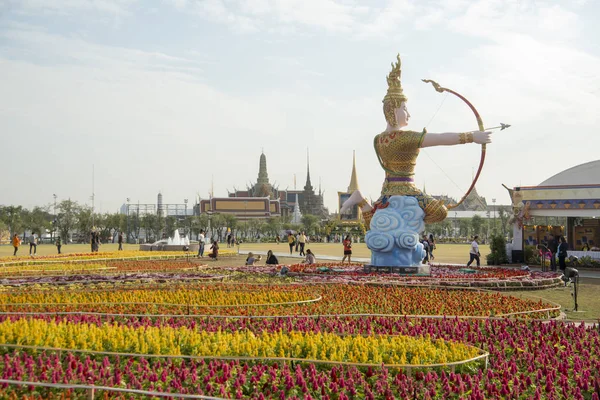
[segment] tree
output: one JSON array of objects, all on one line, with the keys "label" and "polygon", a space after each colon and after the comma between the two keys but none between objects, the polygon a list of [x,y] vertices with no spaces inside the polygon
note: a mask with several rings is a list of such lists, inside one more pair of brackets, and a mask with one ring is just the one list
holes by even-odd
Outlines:
[{"label": "tree", "polygon": [[324,229],[324,233],[327,235],[331,235],[332,233],[333,232],[337,230],[339,224],[339,220],[337,219],[332,219],[326,222]]},{"label": "tree", "polygon": [[283,222],[281,217],[269,217],[266,222],[265,229],[267,233],[268,234],[272,236],[277,236],[280,232],[281,231],[283,226]]},{"label": "tree", "polygon": [[155,241],[160,239],[160,232],[164,229],[165,225],[165,219],[160,216],[156,214],[144,214],[141,219],[141,225],[143,225],[146,233],[146,241]]},{"label": "tree", "polygon": [[222,214],[218,213],[214,213],[210,218],[211,224],[211,239],[216,237],[220,241],[222,241],[222,237],[223,231],[226,227],[225,219]]},{"label": "tree", "polygon": [[251,238],[258,238],[259,234],[263,231],[265,224],[266,223],[262,220],[256,219],[252,219],[247,222],[248,230],[248,236]]},{"label": "tree", "polygon": [[23,210],[22,218],[25,226],[23,227],[40,236],[47,231],[46,230],[51,228],[51,223],[52,217],[49,213],[47,209],[36,206],[31,211]]},{"label": "tree", "polygon": [[468,237],[470,232],[471,226],[471,221],[467,219],[459,219],[459,232],[460,236]]},{"label": "tree", "polygon": [[62,200],[57,206],[58,215],[57,216],[57,224],[60,236],[63,240],[63,243],[67,243],[69,238],[69,234],[74,230],[77,224],[77,220],[78,216],[79,206],[77,202],[69,200]]},{"label": "tree", "polygon": [[79,233],[86,242],[89,237],[89,234],[92,229],[92,211],[91,207],[87,206],[79,206],[77,212],[77,219],[76,226]]},{"label": "tree", "polygon": [[0,208],[0,218],[2,221],[8,228],[11,237],[16,233],[21,233],[23,229],[23,218],[22,220],[24,210],[23,210],[22,206],[5,206]]},{"label": "tree", "polygon": [[225,223],[226,227],[231,229],[232,234],[234,233],[239,221],[238,220],[236,216],[232,214],[223,214],[223,216]]},{"label": "tree", "polygon": [[168,237],[173,237],[175,229],[177,224],[177,220],[174,216],[170,215],[165,218],[165,232]]},{"label": "tree", "polygon": [[194,216],[192,222],[193,229],[195,234],[199,234],[200,230],[203,230],[208,236],[208,227],[209,215],[205,213],[204,213],[197,216]]},{"label": "tree", "polygon": [[483,226],[484,222],[483,218],[477,215],[474,215],[471,219],[471,226],[473,231],[473,235],[480,235],[482,226]]},{"label": "tree", "polygon": [[302,216],[302,222],[303,228],[305,231],[305,233],[309,235],[314,234],[316,227],[318,227],[319,223],[319,219],[317,216],[308,214]]},{"label": "tree", "polygon": [[505,206],[499,206],[498,212],[498,216],[500,220],[501,228],[503,237],[505,238],[507,237],[507,233],[509,226],[509,216],[504,207]]},{"label": "tree", "polygon": [[112,234],[113,238],[113,242],[115,242],[115,238],[117,237],[119,232],[124,232],[126,229],[126,215],[119,213],[115,213],[111,214],[106,214],[106,226],[109,227],[109,230]]}]

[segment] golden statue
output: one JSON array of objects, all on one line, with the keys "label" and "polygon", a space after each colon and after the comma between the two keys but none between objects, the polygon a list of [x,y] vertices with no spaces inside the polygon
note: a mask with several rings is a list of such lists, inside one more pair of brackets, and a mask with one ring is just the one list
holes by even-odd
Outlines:
[{"label": "golden statue", "polygon": [[[443,202],[425,194],[414,185],[414,172],[420,148],[443,145],[447,146],[471,143],[485,144],[491,142],[491,132],[483,131],[474,131],[458,133],[429,133],[424,129],[420,132],[400,129],[408,125],[410,114],[407,109],[407,99],[403,91],[401,83],[401,62],[399,54],[396,63],[392,63],[392,69],[387,78],[388,89],[383,101],[383,110],[387,125],[386,130],[374,137],[374,147],[380,163],[385,172],[385,178],[382,188],[381,197],[371,206],[357,189],[339,211],[343,212],[357,203],[362,210],[368,230],[370,226],[370,221],[376,211],[387,207],[387,201],[390,196],[410,196],[416,198],[420,207],[424,212],[423,222],[428,223],[440,222],[445,219],[448,211]],[[440,86],[432,82],[439,92]]]}]

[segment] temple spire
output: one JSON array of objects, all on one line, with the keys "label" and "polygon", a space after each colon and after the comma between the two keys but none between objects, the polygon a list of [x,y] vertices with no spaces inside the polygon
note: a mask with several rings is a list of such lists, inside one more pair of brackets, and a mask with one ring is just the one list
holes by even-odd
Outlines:
[{"label": "temple spire", "polygon": [[355,151],[353,151],[353,162],[351,178],[350,184],[347,191],[349,193],[353,193],[354,191],[359,189],[359,185],[358,185],[356,169],[355,160]]},{"label": "temple spire", "polygon": [[260,157],[259,167],[259,171],[257,183],[260,184],[269,184],[267,169],[266,158],[266,157],[263,151]]},{"label": "temple spire", "polygon": [[310,178],[309,163],[309,151],[307,147],[307,178],[304,190],[308,191],[312,191],[313,189]]}]

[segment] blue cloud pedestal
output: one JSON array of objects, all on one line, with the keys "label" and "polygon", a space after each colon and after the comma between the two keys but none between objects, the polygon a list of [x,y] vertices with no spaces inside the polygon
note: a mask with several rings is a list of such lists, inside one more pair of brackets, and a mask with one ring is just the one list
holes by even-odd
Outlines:
[{"label": "blue cloud pedestal", "polygon": [[415,197],[409,196],[392,196],[387,199],[387,206],[376,211],[370,223],[370,229],[364,238],[368,248],[372,251],[371,264],[365,266],[365,271],[369,272],[382,270],[391,272],[411,274],[429,274],[429,266],[421,263],[426,254],[423,245],[419,240],[420,234],[424,229],[424,213]]}]

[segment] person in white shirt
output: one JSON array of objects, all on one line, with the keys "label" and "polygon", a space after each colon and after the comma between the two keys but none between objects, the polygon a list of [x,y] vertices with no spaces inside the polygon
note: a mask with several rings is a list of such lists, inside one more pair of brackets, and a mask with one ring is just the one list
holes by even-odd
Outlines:
[{"label": "person in white shirt", "polygon": [[30,237],[29,236],[30,252],[29,254],[31,257],[32,253],[32,248],[33,250],[33,255],[36,255],[37,249],[36,235],[32,233]]},{"label": "person in white shirt", "polygon": [[203,257],[204,249],[205,245],[205,241],[204,230],[200,230],[200,232],[198,236],[199,248],[198,253],[198,257]]},{"label": "person in white shirt", "polygon": [[298,240],[300,248],[299,253],[300,256],[306,256],[306,254],[304,250],[307,240],[307,238],[304,232],[301,232],[299,236],[298,235]]},{"label": "person in white shirt", "polygon": [[477,265],[479,268],[480,264],[480,254],[477,239],[478,241],[478,235],[474,236],[473,241],[471,244],[470,253],[470,259],[468,263],[467,262],[467,266],[470,266],[475,259],[477,261]]}]

